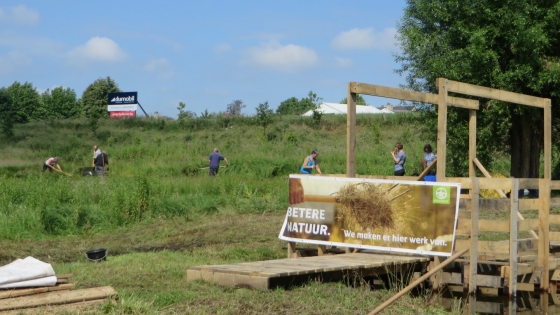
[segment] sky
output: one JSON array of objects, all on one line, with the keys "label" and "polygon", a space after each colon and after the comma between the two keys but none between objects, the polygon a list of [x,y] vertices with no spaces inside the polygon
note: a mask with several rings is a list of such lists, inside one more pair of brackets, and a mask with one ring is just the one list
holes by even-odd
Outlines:
[{"label": "sky", "polygon": [[[234,1],[174,1],[86,1],[63,0],[19,1],[3,0],[0,4],[0,87],[7,87],[16,82],[30,82],[40,92],[60,86],[73,89],[79,99],[87,87],[97,79],[111,77],[123,92],[138,92],[138,100],[146,112],[177,118],[179,101],[185,103],[186,109],[199,115],[203,112],[222,112],[235,100],[241,100],[246,105],[241,114],[252,115],[258,105],[267,101],[271,109],[276,110],[281,102],[292,97],[305,98],[311,90],[325,102],[338,103],[346,97],[348,82],[352,81],[396,87],[405,83],[405,78],[394,72],[399,68],[393,55],[400,52],[395,39],[397,23],[402,16],[405,0],[359,0],[337,1],[332,0]],[[393,100],[364,96],[368,105],[380,107]]]}]

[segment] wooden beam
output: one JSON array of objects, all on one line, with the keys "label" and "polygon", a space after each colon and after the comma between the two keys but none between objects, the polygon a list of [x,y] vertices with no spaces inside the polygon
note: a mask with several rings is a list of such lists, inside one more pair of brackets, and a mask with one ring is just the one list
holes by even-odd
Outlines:
[{"label": "wooden beam", "polygon": [[437,171],[439,181],[444,181],[446,177],[446,154],[447,118],[447,109],[448,99],[447,84],[447,80],[441,78],[437,80],[436,85],[439,89],[438,102],[438,120],[437,143],[437,152],[440,159],[439,163],[437,165]]},{"label": "wooden beam", "polygon": [[[429,93],[415,91],[370,84],[354,82],[349,82],[350,89],[353,93],[369,95],[416,102],[420,102],[438,105],[438,95]],[[450,106],[478,110],[479,108],[479,101],[475,100],[455,97],[449,97],[448,104]]]},{"label": "wooden beam", "polygon": [[347,98],[347,162],[346,173],[347,177],[356,177],[356,97],[357,99],[356,93],[352,91],[352,83],[349,83],[348,87]]},{"label": "wooden beam", "polygon": [[[545,99],[538,97],[512,92],[496,89],[450,80],[445,79],[447,82],[447,91],[484,98],[497,100],[505,102],[518,104],[542,108],[545,106]],[[443,79],[441,77],[437,80]]]}]

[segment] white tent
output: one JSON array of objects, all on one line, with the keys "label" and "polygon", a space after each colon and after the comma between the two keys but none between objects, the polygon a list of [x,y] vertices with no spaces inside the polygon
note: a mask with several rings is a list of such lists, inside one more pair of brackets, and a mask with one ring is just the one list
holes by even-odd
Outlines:
[{"label": "white tent", "polygon": [[[324,114],[347,114],[347,104],[333,103],[321,103],[317,110]],[[360,105],[356,105],[356,114],[377,114],[388,113],[382,111],[375,107],[371,106]],[[310,111],[305,112],[302,116],[313,116],[313,110],[308,110]]]}]

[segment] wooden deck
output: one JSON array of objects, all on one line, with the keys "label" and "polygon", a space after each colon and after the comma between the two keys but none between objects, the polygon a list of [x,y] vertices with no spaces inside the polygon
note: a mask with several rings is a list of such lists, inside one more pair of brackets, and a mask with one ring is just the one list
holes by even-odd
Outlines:
[{"label": "wooden deck", "polygon": [[213,282],[226,286],[233,286],[265,290],[281,286],[291,285],[308,281],[314,279],[328,280],[340,279],[347,274],[365,276],[379,274],[384,274],[399,267],[412,267],[416,264],[430,261],[429,257],[391,254],[357,253],[330,255],[261,261],[224,265],[207,265],[190,267],[187,271],[187,281],[202,279],[209,282]]}]

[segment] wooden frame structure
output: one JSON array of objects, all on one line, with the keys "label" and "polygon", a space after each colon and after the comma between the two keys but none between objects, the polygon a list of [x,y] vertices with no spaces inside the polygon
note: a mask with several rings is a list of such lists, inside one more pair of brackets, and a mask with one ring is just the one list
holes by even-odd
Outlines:
[{"label": "wooden frame structure", "polygon": [[[386,178],[398,179],[390,176],[364,176],[356,174],[356,95],[362,94],[415,102],[431,103],[438,106],[437,165],[438,181],[449,182],[460,182],[462,188],[471,190],[468,195],[462,195],[457,234],[469,239],[457,240],[455,250],[459,251],[470,247],[469,258],[461,261],[461,266],[455,266],[462,272],[444,271],[431,278],[434,289],[438,289],[443,285],[468,293],[470,297],[475,297],[477,292],[497,292],[499,288],[513,298],[520,291],[552,293],[556,297],[554,304],[560,305],[560,296],[557,292],[557,284],[560,284],[560,259],[550,252],[551,241],[560,241],[560,232],[550,232],[550,224],[560,224],[560,215],[550,215],[550,205],[560,206],[560,199],[550,199],[550,189],[560,189],[560,181],[551,181],[551,100],[547,99],[454,81],[439,77],[436,81],[438,94],[424,93],[389,87],[353,82],[348,83],[347,104],[347,159],[346,176],[351,177]],[[476,115],[480,103],[475,100],[448,96],[449,92],[458,94],[541,108],[544,112],[544,175],[542,179],[512,178],[496,179],[491,177],[476,157]],[[469,109],[469,178],[446,178],[447,106]],[[487,220],[479,220],[480,207],[495,210],[510,211],[509,221]],[[515,192],[521,189],[539,189],[539,199],[519,199],[516,193],[511,194],[511,199],[507,200],[503,190]],[[509,241],[479,241],[479,232],[509,232]],[[503,199],[484,200],[479,198],[479,189],[497,189]],[[538,218],[525,220],[518,211],[523,210],[538,210]],[[469,312],[477,312],[476,299],[472,298],[468,303]],[[527,239],[518,239],[518,232],[527,231],[532,237]],[[477,178],[475,168],[479,168],[486,178]],[[540,311],[546,311],[548,303],[540,301]],[[433,257],[432,268],[440,264],[439,257]],[[495,275],[488,274],[489,269],[494,269]],[[485,270],[479,273],[478,266]],[[415,180],[421,178],[404,178]]]}]

